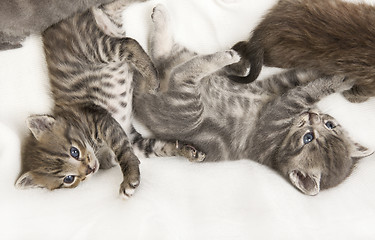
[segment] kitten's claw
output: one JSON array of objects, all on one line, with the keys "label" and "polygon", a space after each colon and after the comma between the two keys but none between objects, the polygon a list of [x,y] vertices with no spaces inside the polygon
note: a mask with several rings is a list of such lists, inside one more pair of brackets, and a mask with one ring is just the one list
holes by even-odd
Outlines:
[{"label": "kitten's claw", "polygon": [[176,140],[176,147],[178,151],[180,156],[186,157],[189,161],[194,162],[200,162],[204,161],[205,157],[206,157],[205,153],[198,151],[197,149],[190,145],[186,144],[179,144],[178,140],[177,142]]}]

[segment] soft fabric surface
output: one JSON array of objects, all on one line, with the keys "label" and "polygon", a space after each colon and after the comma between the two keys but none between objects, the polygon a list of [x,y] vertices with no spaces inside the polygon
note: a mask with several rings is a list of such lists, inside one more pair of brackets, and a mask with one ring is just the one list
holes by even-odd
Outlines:
[{"label": "soft fabric surface", "polygon": [[[184,239],[188,240],[221,239],[375,239],[375,155],[361,160],[354,172],[345,182],[333,189],[322,191],[318,196],[312,197],[303,195],[284,179],[271,170],[252,161],[246,160],[211,163],[191,163],[182,158],[163,158],[141,159],[141,184],[132,198],[126,201],[119,198],[118,189],[123,177],[118,167],[105,171],[100,171],[92,178],[77,188],[52,191],[40,189],[18,190],[13,187],[20,170],[20,142],[27,131],[24,121],[29,114],[48,112],[50,105],[47,74],[40,37],[34,36],[26,40],[24,48],[0,52],[0,233],[0,239],[150,239],[155,240]],[[237,41],[245,39],[265,11],[273,4],[275,0],[254,1],[250,0],[163,0],[171,14],[177,40],[200,53],[208,53],[228,48]],[[370,100],[362,104],[350,104],[339,95],[332,95],[321,102],[320,107],[335,117],[351,134],[352,138],[366,146],[375,149],[375,99]],[[151,10],[157,0],[131,6],[125,13],[125,21],[129,36],[136,38],[146,49]],[[275,69],[264,69],[263,76],[271,73]]]}]

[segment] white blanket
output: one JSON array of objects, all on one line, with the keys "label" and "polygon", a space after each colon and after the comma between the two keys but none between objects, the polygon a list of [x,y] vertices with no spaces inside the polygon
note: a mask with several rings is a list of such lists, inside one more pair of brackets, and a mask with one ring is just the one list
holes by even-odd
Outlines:
[{"label": "white blanket", "polygon": [[[250,160],[230,161],[215,163],[191,163],[182,158],[163,158],[141,159],[141,184],[131,199],[124,201],[117,196],[122,177],[119,167],[104,171],[100,171],[91,179],[75,189],[66,189],[51,191],[40,189],[18,190],[13,187],[20,170],[20,144],[27,131],[24,121],[29,114],[47,113],[52,105],[50,101],[46,66],[39,36],[32,36],[26,40],[23,48],[0,53],[0,239],[65,239],[132,239],[158,240],[181,239],[186,240],[229,239],[375,239],[375,155],[362,159],[353,173],[345,182],[332,189],[323,191],[316,197],[305,196],[275,172]],[[261,16],[276,0],[164,0],[132,5],[124,14],[127,32],[147,49],[147,36],[150,25],[151,8],[158,2],[164,2],[171,15],[176,38],[180,42],[198,52],[207,53],[228,48],[236,42],[247,38]],[[350,133],[353,139],[368,147],[375,149],[375,99],[370,100],[362,104],[350,104],[339,95],[332,95],[321,102],[320,107],[335,117]],[[265,69],[263,76],[270,73],[274,69]]]}]

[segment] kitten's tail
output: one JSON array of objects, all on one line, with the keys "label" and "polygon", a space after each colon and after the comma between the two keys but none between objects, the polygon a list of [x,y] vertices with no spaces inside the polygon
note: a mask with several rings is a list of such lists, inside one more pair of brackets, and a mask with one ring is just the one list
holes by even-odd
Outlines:
[{"label": "kitten's tail", "polygon": [[[240,54],[241,58],[240,62],[233,64],[230,66],[232,74],[236,74],[228,77],[233,81],[239,83],[251,83],[257,79],[262,69],[264,56],[264,50],[260,47],[254,47],[256,46],[260,46],[260,44],[255,44],[252,42],[240,41],[231,48]],[[250,71],[248,73],[248,67],[250,67]],[[240,72],[244,73],[246,71],[245,75],[240,73]]]}]

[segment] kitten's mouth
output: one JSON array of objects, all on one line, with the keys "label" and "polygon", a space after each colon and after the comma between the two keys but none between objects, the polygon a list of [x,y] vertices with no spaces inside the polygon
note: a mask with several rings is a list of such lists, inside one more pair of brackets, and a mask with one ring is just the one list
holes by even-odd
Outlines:
[{"label": "kitten's mouth", "polygon": [[[92,167],[91,165],[93,164],[90,164],[87,166],[86,175],[93,174],[95,174],[99,169],[99,164],[98,160],[96,160],[95,158],[93,159],[92,160],[94,163]],[[88,155],[87,158],[88,162],[91,163],[91,160],[90,155]]]},{"label": "kitten's mouth", "polygon": [[95,164],[92,168],[89,164],[87,167],[86,172],[86,176],[92,175],[96,173],[98,170],[98,165],[96,161],[95,160]]},{"label": "kitten's mouth", "polygon": [[99,165],[97,160],[95,160],[95,164],[93,168],[92,167],[93,171],[93,174],[97,172],[99,169]]}]

